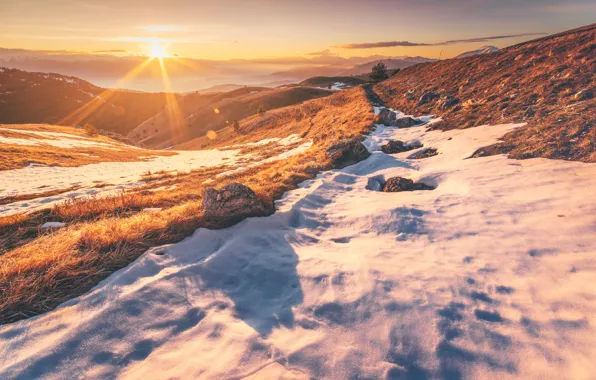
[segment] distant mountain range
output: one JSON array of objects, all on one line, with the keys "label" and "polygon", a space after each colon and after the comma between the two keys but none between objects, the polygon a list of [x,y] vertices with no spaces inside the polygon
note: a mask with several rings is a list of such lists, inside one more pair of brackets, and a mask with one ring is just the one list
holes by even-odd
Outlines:
[{"label": "distant mountain range", "polygon": [[476,55],[485,54],[490,54],[499,51],[499,48],[498,48],[494,46],[484,46],[479,49],[471,51],[465,52],[455,57],[456,58],[461,58],[468,57]]},{"label": "distant mountain range", "polygon": [[[237,60],[228,60],[222,61],[174,57],[165,60],[173,91],[180,92],[196,91],[222,85],[253,86],[275,87],[284,84],[297,83],[309,78],[318,76],[359,75],[369,72],[373,65],[382,60],[391,68],[403,68],[417,63],[433,61],[423,57],[393,57],[377,55],[345,58],[327,54],[304,57],[286,57],[270,59]],[[153,92],[165,91],[160,64],[157,59],[146,64],[148,58],[143,56],[117,56],[105,54],[89,54],[0,48],[0,67],[14,68],[32,72],[51,72],[81,78],[101,87],[114,87]],[[142,70],[134,70],[142,65]]]}]

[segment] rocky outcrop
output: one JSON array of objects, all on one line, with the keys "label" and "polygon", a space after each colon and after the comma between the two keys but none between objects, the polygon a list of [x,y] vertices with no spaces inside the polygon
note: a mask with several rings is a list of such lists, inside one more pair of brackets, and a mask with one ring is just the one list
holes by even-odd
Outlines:
[{"label": "rocky outcrop", "polygon": [[393,126],[400,128],[409,128],[414,126],[423,124],[424,123],[420,120],[415,118],[409,117],[404,117],[402,118],[396,119],[394,123],[390,125]]},{"label": "rocky outcrop", "polygon": [[417,106],[421,106],[426,104],[429,103],[435,99],[439,97],[439,96],[437,93],[433,92],[425,92],[420,98],[417,104]]},{"label": "rocky outcrop", "polygon": [[370,153],[360,140],[356,139],[352,139],[334,144],[327,149],[326,154],[332,160],[334,168],[339,169],[355,164],[367,158],[371,155]]},{"label": "rocky outcrop", "polygon": [[388,154],[395,154],[404,152],[408,151],[422,147],[422,143],[416,142],[411,144],[407,144],[402,141],[396,140],[392,140],[387,143],[381,146],[382,152]]},{"label": "rocky outcrop", "polygon": [[230,226],[248,217],[267,216],[272,214],[274,210],[272,205],[268,205],[255,194],[253,190],[246,186],[239,183],[231,183],[219,190],[211,188],[206,189],[203,194],[203,198],[201,207],[204,213],[205,218],[211,227],[222,228]]},{"label": "rocky outcrop", "polygon": [[438,104],[438,108],[441,110],[446,110],[451,108],[459,104],[460,100],[459,98],[455,97],[445,97],[440,100]]},{"label": "rocky outcrop", "polygon": [[391,125],[391,123],[395,122],[397,116],[396,113],[386,108],[381,108],[377,116],[377,123],[380,124],[387,125]]},{"label": "rocky outcrop", "polygon": [[429,190],[434,190],[434,187],[427,185],[423,183],[415,183],[411,180],[406,178],[400,177],[394,177],[388,179],[383,188],[383,192],[401,192],[406,191]]},{"label": "rocky outcrop", "polygon": [[423,122],[419,119],[407,116],[399,118],[397,117],[397,113],[389,109],[385,108],[381,108],[377,116],[377,124],[381,124],[387,126],[392,126],[400,128],[408,128],[417,125],[423,124]]}]

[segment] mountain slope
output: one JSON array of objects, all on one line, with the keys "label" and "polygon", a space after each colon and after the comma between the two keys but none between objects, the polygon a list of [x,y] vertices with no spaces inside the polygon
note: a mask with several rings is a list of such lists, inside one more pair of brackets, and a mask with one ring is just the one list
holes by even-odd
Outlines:
[{"label": "mountain slope", "polygon": [[130,133],[129,137],[148,146],[159,148],[166,148],[204,135],[209,131],[217,131],[236,121],[255,114],[261,109],[265,111],[300,103],[307,100],[328,96],[333,93],[327,90],[297,86],[273,89],[260,87],[245,87],[224,93],[210,94],[187,94],[181,98],[177,107],[170,106],[160,113],[141,124]]},{"label": "mountain slope", "polygon": [[83,125],[88,122],[100,129],[125,134],[163,109],[166,103],[166,95],[158,93],[145,93],[122,90],[106,90],[78,78],[51,73],[36,73],[4,68],[0,68],[0,123],[16,124],[21,123],[46,123],[68,125]]},{"label": "mountain slope", "polygon": [[341,72],[337,75],[344,76],[355,76],[370,73],[375,65],[381,62],[385,64],[388,69],[401,69],[406,68],[421,63],[432,62],[436,60],[422,57],[406,57],[398,59],[383,59],[357,65],[350,69]]},{"label": "mountain slope", "polygon": [[481,55],[418,65],[403,70],[388,80],[374,87],[383,100],[392,107],[413,114],[437,114],[443,118],[444,122],[433,127],[442,129],[465,128],[482,125],[526,121],[528,125],[509,133],[503,138],[503,142],[482,150],[478,155],[507,153],[514,158],[542,157],[596,162],[596,129],[593,124],[596,117],[596,84],[593,79],[596,68],[596,23],[585,27],[509,47],[489,55]]}]

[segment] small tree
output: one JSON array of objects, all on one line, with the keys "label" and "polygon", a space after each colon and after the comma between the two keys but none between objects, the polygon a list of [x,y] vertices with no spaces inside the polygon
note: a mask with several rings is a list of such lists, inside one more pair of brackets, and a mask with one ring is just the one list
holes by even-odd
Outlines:
[{"label": "small tree", "polygon": [[384,80],[388,78],[387,66],[382,62],[379,62],[379,63],[374,66],[373,66],[371,74],[369,76],[373,82],[379,82]]},{"label": "small tree", "polygon": [[258,114],[262,116],[263,115],[264,115],[266,111],[263,105],[260,105],[257,111]]},{"label": "small tree", "polygon": [[95,126],[89,123],[88,123],[84,125],[84,129],[87,135],[92,136],[94,136],[98,134],[98,132]]},{"label": "small tree", "polygon": [[238,135],[242,134],[241,133],[240,125],[238,121],[236,119],[232,125],[234,132]]}]

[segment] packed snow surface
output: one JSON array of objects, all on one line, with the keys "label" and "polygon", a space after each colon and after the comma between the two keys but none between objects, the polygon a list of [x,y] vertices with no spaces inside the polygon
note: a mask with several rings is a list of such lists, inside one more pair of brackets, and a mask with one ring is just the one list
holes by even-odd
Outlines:
[{"label": "packed snow surface", "polygon": [[[596,204],[592,193],[596,185],[596,165],[543,159],[517,161],[501,156],[466,159],[478,148],[492,143],[516,125],[502,125],[445,132],[427,131],[425,127],[402,129],[379,127],[366,143],[374,153],[366,160],[342,170],[325,172],[285,195],[277,204],[278,211],[270,217],[249,219],[233,227],[217,231],[200,229],[182,243],[151,249],[134,263],[110,276],[88,293],[42,316],[0,327],[0,379],[120,378],[125,379],[325,379],[592,379],[596,369],[596,290],[592,284],[596,275]],[[400,175],[438,187],[433,191],[385,193],[366,190],[369,179],[381,180]],[[414,151],[388,156],[377,149],[387,139],[422,142],[425,148],[437,148],[440,155],[422,160],[407,159]]]}]

